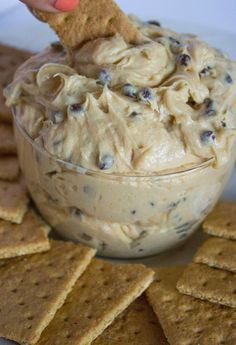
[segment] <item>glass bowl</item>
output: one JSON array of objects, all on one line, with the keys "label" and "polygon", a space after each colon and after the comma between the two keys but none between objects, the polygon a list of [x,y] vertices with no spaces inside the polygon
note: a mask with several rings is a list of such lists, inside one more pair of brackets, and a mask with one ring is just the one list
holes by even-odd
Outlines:
[{"label": "glass bowl", "polygon": [[218,168],[213,167],[214,160],[210,159],[200,165],[167,174],[144,176],[126,176],[95,172],[60,160],[50,155],[31,139],[21,126],[16,111],[13,110],[15,134],[21,168],[29,191],[39,211],[46,221],[61,235],[65,238],[83,243],[98,250],[98,254],[105,257],[120,258],[137,258],[151,256],[177,246],[181,244],[189,238],[212,209],[217,201],[226,183],[234,164],[235,152],[226,164]]}]

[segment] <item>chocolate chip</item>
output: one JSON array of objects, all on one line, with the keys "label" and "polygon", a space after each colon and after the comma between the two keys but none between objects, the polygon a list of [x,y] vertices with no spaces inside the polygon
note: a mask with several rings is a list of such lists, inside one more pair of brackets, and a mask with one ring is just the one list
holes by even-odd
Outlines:
[{"label": "chocolate chip", "polygon": [[214,132],[209,130],[204,130],[206,131],[202,131],[200,135],[201,142],[204,144],[213,144],[216,138]]},{"label": "chocolate chip", "polygon": [[135,215],[137,211],[136,210],[132,210],[131,213],[133,215]]},{"label": "chocolate chip", "polygon": [[89,196],[91,198],[97,197],[96,196],[96,191],[89,185],[84,185],[83,188],[83,192]]},{"label": "chocolate chip", "polygon": [[180,52],[181,48],[183,47],[181,43],[176,39],[172,37],[169,37],[170,43],[170,48],[172,52],[172,53],[176,54]]},{"label": "chocolate chip", "polygon": [[193,108],[194,108],[198,105],[197,104],[193,99],[192,97],[189,97],[189,99],[187,103],[187,104]]},{"label": "chocolate chip", "polygon": [[210,117],[213,117],[217,115],[217,113],[216,109],[210,109],[206,110],[206,115]]},{"label": "chocolate chip", "polygon": [[230,74],[226,74],[225,79],[226,82],[230,84],[233,84],[233,80]]},{"label": "chocolate chip", "polygon": [[99,76],[99,80],[102,85],[109,85],[112,80],[111,76],[108,70],[104,69],[103,68],[100,72]]},{"label": "chocolate chip", "polygon": [[137,88],[133,85],[129,83],[128,83],[124,85],[123,88],[123,94],[131,98],[136,98],[137,96]]},{"label": "chocolate chip", "polygon": [[138,116],[140,114],[135,111],[133,111],[130,115],[131,118],[134,118]]},{"label": "chocolate chip", "polygon": [[140,100],[145,102],[149,102],[153,100],[154,98],[154,94],[152,89],[150,88],[143,88],[139,91],[138,95]]},{"label": "chocolate chip", "polygon": [[77,118],[81,117],[85,114],[85,110],[83,106],[79,103],[74,103],[76,104],[72,104],[68,106],[67,111],[67,115],[68,113],[69,118]]},{"label": "chocolate chip", "polygon": [[107,243],[106,244],[103,240],[100,244],[101,249],[102,251],[106,250],[107,246],[108,246]]},{"label": "chocolate chip", "polygon": [[205,67],[200,73],[199,72],[200,76],[202,76],[206,77],[210,75],[210,72],[212,68],[209,66]]},{"label": "chocolate chip", "polygon": [[160,27],[161,27],[161,25],[159,21],[155,20],[150,20],[146,23],[153,25]]},{"label": "chocolate chip", "polygon": [[58,172],[54,170],[50,172],[47,172],[45,175],[49,177],[50,178],[51,178],[57,174]]},{"label": "chocolate chip", "polygon": [[179,62],[181,66],[185,66],[185,67],[189,66],[189,65],[191,62],[191,57],[189,55],[185,54],[181,54],[179,57]]},{"label": "chocolate chip", "polygon": [[79,113],[84,111],[84,110],[83,106],[79,103],[77,103],[69,105],[69,110],[74,113],[78,113],[79,111]]},{"label": "chocolate chip", "polygon": [[54,125],[55,124],[59,124],[63,122],[64,120],[64,114],[62,112],[58,111],[54,111],[53,113],[52,111],[51,119]]},{"label": "chocolate chip", "polygon": [[51,47],[56,51],[59,52],[64,50],[64,48],[60,41],[56,41],[51,43]]},{"label": "chocolate chip", "polygon": [[76,207],[70,207],[70,211],[72,216],[79,216],[80,217],[82,213],[80,209]]},{"label": "chocolate chip", "polygon": [[175,228],[175,229],[177,233],[185,232],[194,224],[190,222],[186,222],[186,223],[180,225]]},{"label": "chocolate chip", "polygon": [[204,100],[204,104],[206,108],[212,108],[214,103],[214,102],[211,98],[207,98]]},{"label": "chocolate chip", "polygon": [[83,233],[81,236],[82,239],[86,241],[91,241],[92,239],[92,237],[91,236],[86,234],[87,233]]},{"label": "chocolate chip", "polygon": [[155,203],[154,202],[150,202],[150,204],[153,208],[155,205]]},{"label": "chocolate chip", "polygon": [[177,207],[179,205],[180,201],[176,201],[178,202],[173,202],[168,205],[168,209],[173,209]]},{"label": "chocolate chip", "polygon": [[222,128],[226,128],[227,127],[226,122],[222,120],[221,122]]},{"label": "chocolate chip", "polygon": [[205,108],[204,111],[205,115],[209,116],[210,117],[216,116],[217,114],[217,112],[215,108],[215,103],[211,98],[207,98],[204,100],[204,104]]},{"label": "chocolate chip", "polygon": [[99,157],[98,161],[98,165],[101,170],[106,170],[111,169],[114,164],[114,158],[113,156],[109,154],[106,154],[104,155],[100,157]]},{"label": "chocolate chip", "polygon": [[180,41],[179,41],[173,37],[170,36],[169,38],[170,42],[178,45],[181,45]]}]

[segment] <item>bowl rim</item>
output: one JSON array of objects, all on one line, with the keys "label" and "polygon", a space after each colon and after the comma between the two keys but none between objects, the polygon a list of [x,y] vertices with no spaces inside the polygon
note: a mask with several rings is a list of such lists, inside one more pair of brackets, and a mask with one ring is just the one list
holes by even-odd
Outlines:
[{"label": "bowl rim", "polygon": [[109,173],[101,172],[80,166],[58,158],[54,156],[41,147],[31,137],[22,126],[19,119],[18,119],[16,106],[11,107],[14,123],[17,127],[26,140],[33,146],[35,150],[46,156],[50,159],[66,168],[68,170],[72,170],[78,172],[76,173],[91,175],[96,175],[100,177],[109,178],[135,179],[154,179],[152,178],[161,179],[170,179],[175,177],[179,177],[199,171],[205,169],[210,166],[213,166],[215,160],[214,156],[207,159],[201,163],[197,164],[197,163],[190,166],[181,170],[172,171],[168,172],[164,171],[159,173],[155,172],[148,174],[143,173],[134,175],[122,173]]}]

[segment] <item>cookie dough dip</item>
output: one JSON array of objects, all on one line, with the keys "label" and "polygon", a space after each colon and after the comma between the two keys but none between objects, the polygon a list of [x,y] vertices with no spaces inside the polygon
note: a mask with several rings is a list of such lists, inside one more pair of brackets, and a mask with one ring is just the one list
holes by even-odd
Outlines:
[{"label": "cookie dough dip", "polygon": [[107,38],[100,38],[87,42],[74,51],[71,59],[61,44],[53,44],[42,53],[32,58],[19,69],[12,84],[6,91],[8,104],[14,108],[15,131],[21,167],[32,197],[42,215],[62,236],[97,248],[100,255],[109,257],[128,258],[142,257],[155,254],[180,244],[188,238],[212,209],[219,197],[230,173],[235,159],[236,93],[236,65],[216,49],[192,35],[181,35],[160,27],[156,21],[144,22],[132,17],[133,24],[140,30],[143,40],[139,43],[128,43],[119,33]]}]

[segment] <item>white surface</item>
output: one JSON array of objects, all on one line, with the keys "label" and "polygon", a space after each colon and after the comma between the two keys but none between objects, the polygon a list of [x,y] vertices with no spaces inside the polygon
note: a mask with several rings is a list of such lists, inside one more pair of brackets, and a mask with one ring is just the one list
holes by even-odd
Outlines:
[{"label": "white surface", "polygon": [[16,0],[8,0],[6,1],[2,0],[0,3],[0,14],[9,10],[14,6],[20,2]]},{"label": "white surface", "polygon": [[[165,1],[157,0],[117,0],[117,2],[125,12],[129,13],[132,12],[137,14],[145,19],[152,17],[167,18],[174,20],[177,19],[180,21],[189,21],[198,23],[215,28],[220,28],[227,31],[236,33],[236,0],[200,0],[196,1],[190,0],[163,0]],[[11,7],[13,5],[19,4],[19,0],[0,0],[0,13]]]},{"label": "white surface", "polygon": [[[166,0],[163,2],[155,0],[135,0],[135,9],[134,6],[134,1],[120,0],[118,2],[126,12],[135,12],[146,19],[155,17],[152,13],[156,13],[156,17],[166,18],[164,17],[183,19],[188,18],[188,22],[181,22],[173,20],[162,20],[163,24],[169,26],[178,31],[193,32],[198,34],[215,46],[227,51],[232,58],[236,59],[236,0],[228,0],[224,1],[220,0],[202,0],[195,2],[187,0]],[[2,6],[3,0],[0,0],[0,41],[35,50],[40,50],[49,42],[55,38],[54,34],[48,29],[46,25],[38,22],[26,11],[23,5],[13,5],[19,1],[13,0],[9,1],[9,6],[13,6],[9,11],[6,6]],[[202,235],[199,233],[192,238],[182,247],[164,254],[158,255],[157,257],[148,259],[141,261],[149,265],[161,265],[182,264],[190,260],[192,256],[202,239]],[[227,199],[236,200],[236,168],[221,198]],[[0,345],[9,345],[15,343],[0,340]],[[200,22],[200,25],[191,23],[191,21]],[[211,8],[213,12],[209,12]]]}]

